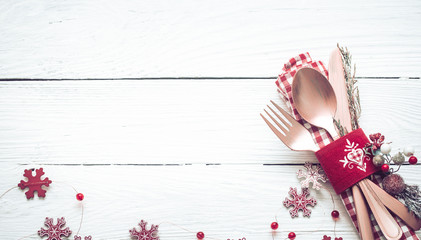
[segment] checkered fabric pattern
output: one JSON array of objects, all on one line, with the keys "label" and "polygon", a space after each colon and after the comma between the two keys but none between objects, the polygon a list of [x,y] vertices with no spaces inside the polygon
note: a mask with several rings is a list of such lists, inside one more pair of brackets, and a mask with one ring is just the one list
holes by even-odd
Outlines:
[{"label": "checkered fabric pattern", "polygon": [[[290,109],[294,118],[309,130],[314,140],[319,146],[321,148],[327,145],[333,140],[325,130],[314,126],[303,120],[295,108],[293,103],[291,87],[293,78],[298,69],[305,67],[310,67],[316,69],[328,78],[328,72],[327,70],[321,61],[313,61],[309,54],[310,53],[304,53],[290,59],[284,66],[282,74],[280,74],[275,82],[278,88],[278,91]],[[357,220],[352,191],[348,189],[341,193],[340,196],[345,207],[355,227],[358,230]],[[402,229],[404,234],[400,240],[407,239],[420,240],[415,234],[414,231],[410,230],[400,218],[394,216],[399,225]],[[376,240],[382,240],[386,239],[383,235],[373,215],[370,212],[370,217],[372,224],[372,229]],[[371,176],[373,182],[378,184],[382,181],[381,176],[375,174]]]}]

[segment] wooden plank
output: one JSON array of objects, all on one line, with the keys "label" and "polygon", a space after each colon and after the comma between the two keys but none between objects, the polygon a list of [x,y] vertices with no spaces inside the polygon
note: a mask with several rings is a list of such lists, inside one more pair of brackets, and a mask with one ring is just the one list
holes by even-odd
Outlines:
[{"label": "wooden plank", "polygon": [[[270,99],[281,102],[275,88],[274,80],[260,79],[258,80],[195,80],[87,81],[0,82],[0,162],[10,162],[24,164],[40,163],[47,164],[223,164],[243,164],[247,163],[270,164],[297,164],[315,160],[313,153],[300,153],[291,151],[281,143],[265,124],[259,115]],[[386,135],[386,141],[392,141],[394,150],[412,145],[417,149],[421,149],[421,129],[416,127],[421,121],[421,109],[419,102],[420,81],[413,79],[361,79],[359,83],[362,107],[361,127],[368,133],[381,132]]]},{"label": "wooden plank", "polygon": [[[293,231],[302,239],[320,239],[324,234],[333,235],[334,224],[329,215],[333,208],[329,193],[325,190],[317,191],[311,189],[311,193],[319,202],[314,208],[310,219],[305,218],[291,219],[287,210],[281,205],[290,187],[299,187],[299,181],[296,177],[296,171],[303,166],[264,166],[260,165],[220,166],[196,166],[90,166],[43,166],[46,176],[54,181],[43,200],[37,198],[28,201],[21,190],[14,189],[0,199],[0,239],[14,239],[35,233],[42,225],[45,217],[65,217],[69,227],[76,232],[80,219],[81,205],[75,200],[75,193],[69,185],[74,187],[85,195],[84,206],[84,219],[81,234],[90,234],[96,239],[129,239],[128,230],[135,226],[143,218],[151,223],[171,222],[195,232],[203,231],[210,237],[221,239],[245,237],[249,240],[258,239],[272,239],[270,225],[277,214],[280,227],[278,234],[282,240],[289,231]],[[32,167],[37,168],[41,165],[24,166],[7,163],[0,163],[1,168],[0,181],[0,193],[15,185],[22,179],[23,169]],[[334,196],[337,208],[342,216],[336,227],[337,235],[355,240],[357,236],[338,197]],[[168,223],[160,225],[162,239],[193,239],[194,235]],[[421,166],[404,166],[401,171],[408,184],[418,183]],[[326,188],[333,193],[330,184],[325,184]]]},{"label": "wooden plank", "polygon": [[0,2],[0,37],[0,70],[2,78],[78,78],[216,76],[224,77],[235,76],[276,76],[289,58],[305,51],[310,51],[314,58],[327,61],[330,52],[338,42],[349,47],[352,51],[359,76],[421,76],[421,47],[421,29],[418,25],[421,20],[419,12],[421,2],[416,0],[395,1],[389,0],[363,1],[283,1],[273,0],[249,2],[239,1],[203,1],[197,2],[189,0],[170,2],[164,0],[152,1],[119,1],[119,5],[109,1],[96,0],[87,2],[82,0],[41,2],[36,0],[22,1],[5,0]]}]

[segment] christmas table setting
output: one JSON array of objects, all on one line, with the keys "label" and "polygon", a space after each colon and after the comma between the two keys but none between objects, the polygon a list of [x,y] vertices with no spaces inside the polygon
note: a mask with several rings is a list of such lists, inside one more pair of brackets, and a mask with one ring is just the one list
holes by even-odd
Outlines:
[{"label": "christmas table setting", "polygon": [[288,2],[284,1],[246,2],[143,1],[114,3],[110,1],[16,2],[8,0],[0,4],[2,10],[0,75],[0,239],[91,240],[95,239],[180,240],[287,240],[312,239],[333,240],[356,239],[420,239],[421,198],[420,185],[421,118],[420,97],[421,34],[417,27],[421,5],[417,1],[389,2]]}]

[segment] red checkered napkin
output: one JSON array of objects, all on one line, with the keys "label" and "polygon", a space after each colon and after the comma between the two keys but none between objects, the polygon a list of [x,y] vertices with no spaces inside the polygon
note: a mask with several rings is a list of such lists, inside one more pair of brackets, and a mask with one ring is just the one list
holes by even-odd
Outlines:
[{"label": "red checkered napkin", "polygon": [[[319,71],[328,78],[328,72],[327,70],[321,61],[313,61],[308,53],[304,53],[290,59],[284,66],[283,73],[279,75],[276,84],[278,87],[278,91],[282,96],[293,114],[293,117],[305,127],[309,130],[314,140],[319,146],[321,148],[333,141],[324,129],[316,127],[303,120],[295,108],[293,102],[291,89],[293,78],[298,69],[305,67],[310,67]],[[354,202],[351,189],[348,189],[340,194],[343,203],[354,225],[359,232],[358,227]],[[396,220],[403,231],[403,235],[401,239],[409,239],[420,240],[415,234],[414,231],[410,230],[402,220],[395,216]],[[372,214],[370,212],[370,216],[372,224],[372,229],[376,240],[381,239],[386,239],[381,232],[379,227]],[[379,184],[381,181],[381,177],[375,174],[371,176],[374,183]]]}]

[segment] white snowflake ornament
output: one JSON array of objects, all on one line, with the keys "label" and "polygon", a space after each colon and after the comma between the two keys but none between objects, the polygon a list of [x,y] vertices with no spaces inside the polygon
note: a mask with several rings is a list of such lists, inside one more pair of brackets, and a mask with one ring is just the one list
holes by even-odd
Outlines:
[{"label": "white snowflake ornament", "polygon": [[309,188],[310,183],[313,183],[313,189],[320,190],[321,186],[322,186],[320,182],[318,181],[326,182],[327,178],[322,169],[320,165],[315,165],[313,166],[310,162],[306,162],[304,166],[307,169],[305,170],[300,169],[297,173],[297,177],[300,179],[301,178],[306,178],[300,182],[303,188]]}]

